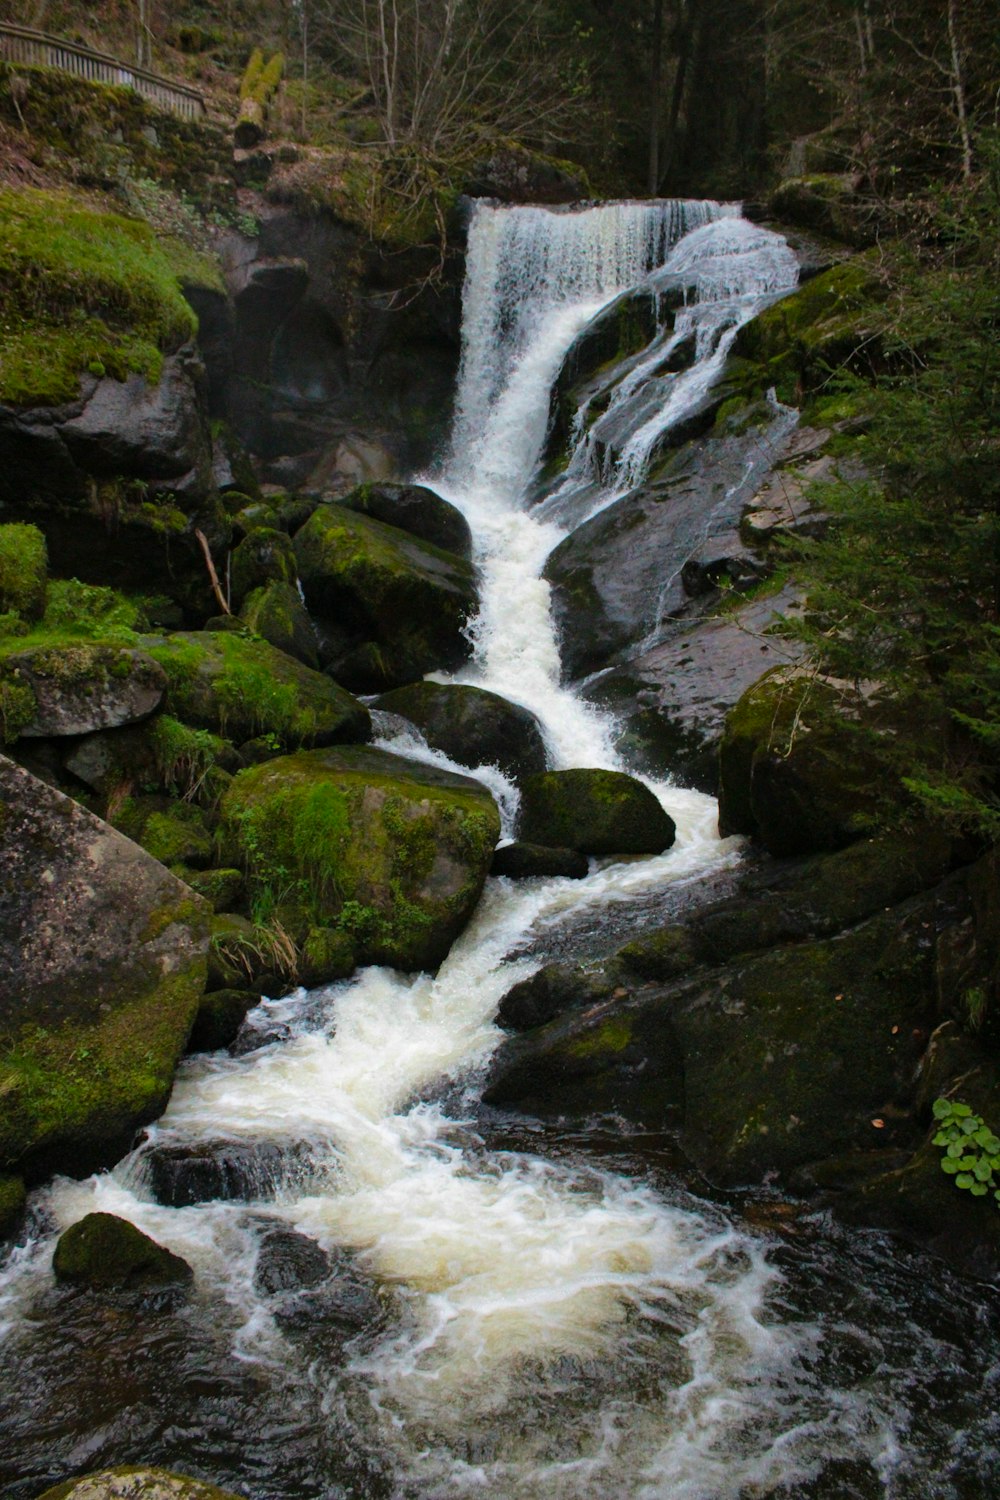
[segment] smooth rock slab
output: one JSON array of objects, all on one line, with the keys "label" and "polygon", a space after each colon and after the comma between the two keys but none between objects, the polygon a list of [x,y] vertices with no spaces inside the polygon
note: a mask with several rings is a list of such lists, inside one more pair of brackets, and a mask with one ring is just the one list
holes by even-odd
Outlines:
[{"label": "smooth rock slab", "polygon": [[61,1483],[46,1491],[40,1500],[242,1500],[239,1496],[206,1483],[164,1470],[129,1466],[111,1469]]},{"label": "smooth rock slab", "polygon": [[205,984],[209,907],[135,843],[5,758],[0,758],[0,970],[6,981],[0,989],[0,1163],[34,1179],[54,1170],[79,1176],[116,1161],[128,1147],[136,1130],[162,1112]]},{"label": "smooth rock slab", "polygon": [[125,647],[74,642],[61,645],[40,647],[6,656],[0,666],[0,680],[29,689],[35,699],[35,713],[19,732],[26,738],[75,736],[136,723],[151,715],[163,701],[167,680],[162,668],[145,653]]}]

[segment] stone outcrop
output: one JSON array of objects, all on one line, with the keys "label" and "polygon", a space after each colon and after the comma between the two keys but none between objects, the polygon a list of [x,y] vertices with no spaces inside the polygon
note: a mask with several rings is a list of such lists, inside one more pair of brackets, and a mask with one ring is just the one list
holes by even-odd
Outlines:
[{"label": "stone outcrop", "polygon": [[27,738],[78,736],[137,723],[150,716],[162,704],[167,680],[164,671],[150,656],[134,649],[72,640],[5,654],[0,665],[0,680],[9,687],[29,691],[34,701],[34,712],[19,728],[20,735]]},{"label": "stone outcrop", "polygon": [[528,843],[594,855],[658,854],[671,846],[675,837],[675,824],[646,786],[624,773],[597,769],[574,769],[536,774],[524,780],[518,828],[519,837]]},{"label": "stone outcrop", "polygon": [[0,1164],[34,1178],[55,1170],[79,1176],[118,1160],[138,1127],[156,1117],[165,1105],[205,983],[208,930],[208,906],[139,847],[70,800],[5,759],[0,761],[0,969],[12,978],[0,996],[0,1023],[5,1039],[0,1061]]}]

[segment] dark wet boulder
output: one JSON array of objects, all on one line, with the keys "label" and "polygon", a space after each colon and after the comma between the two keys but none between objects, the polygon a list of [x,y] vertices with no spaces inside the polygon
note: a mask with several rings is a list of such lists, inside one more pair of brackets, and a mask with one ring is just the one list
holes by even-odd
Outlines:
[{"label": "dark wet boulder", "polygon": [[113,1163],[127,1150],[136,1130],[163,1110],[205,983],[209,907],[141,848],[64,796],[5,759],[0,759],[0,969],[10,980],[0,995],[0,1027],[8,1042],[0,1063],[0,1168],[12,1167],[33,1181],[53,1170],[80,1176]]},{"label": "dark wet boulder", "polygon": [[[499,816],[491,795],[481,783],[367,747],[344,747],[298,753],[250,768],[236,776],[221,805],[221,841],[234,861],[247,867],[251,892],[271,892],[284,925],[296,942],[303,942],[313,928],[337,927],[351,937],[358,962],[387,964],[408,971],[437,967],[469,917],[480,895],[500,829]],[[274,870],[284,871],[280,891],[274,889]]]},{"label": "dark wet boulder", "polygon": [[497,1023],[508,1030],[525,1031],[544,1025],[565,1011],[583,1008],[603,1001],[615,994],[621,999],[627,992],[620,987],[614,974],[600,969],[590,972],[573,964],[548,964],[527,979],[515,984],[501,1000],[497,1014]]},{"label": "dark wet boulder", "polygon": [[430,670],[455,668],[470,655],[471,645],[464,628],[479,606],[474,571],[465,559],[421,540],[409,533],[333,503],[319,507],[293,539],[306,603],[318,623],[323,659],[329,671],[354,691],[377,692],[417,680]]},{"label": "dark wet boulder", "polygon": [[467,520],[456,507],[425,486],[370,483],[358,487],[341,498],[339,503],[351,510],[407,532],[439,548],[468,560],[472,553],[472,535]]},{"label": "dark wet boulder", "polygon": [[318,642],[314,627],[297,589],[293,584],[274,580],[254,590],[244,599],[241,610],[241,618],[249,629],[279,650],[314,669],[319,668],[319,653]]},{"label": "dark wet boulder", "polygon": [[528,778],[523,784],[518,836],[527,842],[594,855],[658,854],[673,845],[676,827],[647,786],[622,772],[583,768],[563,771],[547,772]]},{"label": "dark wet boulder", "polygon": [[306,1152],[268,1141],[249,1142],[222,1140],[202,1142],[195,1146],[152,1145],[143,1154],[143,1173],[157,1202],[167,1207],[180,1208],[211,1201],[253,1201],[273,1197],[280,1187],[302,1179],[307,1160]]},{"label": "dark wet boulder", "polygon": [[236,1038],[247,1014],[258,1002],[258,995],[246,989],[224,988],[207,992],[200,1000],[187,1048],[189,1053],[217,1051],[229,1047]]},{"label": "dark wet boulder", "polygon": [[138,722],[150,716],[162,704],[167,679],[159,665],[144,652],[121,646],[69,640],[21,650],[6,651],[0,661],[0,693],[19,698],[24,695],[24,711],[18,714],[22,738],[75,736]]},{"label": "dark wet boulder", "polygon": [[22,1220],[26,1203],[26,1189],[22,1179],[15,1176],[0,1175],[0,1243],[11,1237],[17,1230]]},{"label": "dark wet boulder", "polygon": [[515,841],[496,849],[490,869],[492,875],[515,879],[554,877],[584,879],[588,873],[589,865],[587,856],[574,849],[548,847],[522,841]]},{"label": "dark wet boulder", "polygon": [[545,770],[546,752],[540,722],[531,711],[496,694],[474,686],[419,682],[397,689],[378,698],[375,707],[409,719],[421,732],[429,745],[465,766],[494,765],[514,781]]},{"label": "dark wet boulder", "polygon": [[254,1272],[254,1289],[268,1296],[312,1287],[327,1279],[333,1273],[333,1259],[315,1240],[296,1231],[282,1227],[277,1227],[268,1230],[262,1239]]},{"label": "dark wet boulder", "polygon": [[52,1268],[58,1282],[102,1290],[146,1291],[185,1286],[193,1280],[193,1272],[187,1262],[153,1240],[128,1221],[107,1213],[90,1213],[62,1233],[56,1245]]},{"label": "dark wet boulder", "polygon": [[269,1308],[279,1326],[286,1332],[298,1332],[320,1338],[326,1345],[343,1342],[364,1333],[375,1335],[385,1323],[385,1312],[373,1287],[362,1277],[348,1254],[341,1250],[326,1252],[319,1244],[297,1231],[279,1226],[268,1230],[262,1238],[254,1278],[255,1290],[269,1299]]},{"label": "dark wet boulder", "polygon": [[40,1500],[242,1500],[239,1496],[208,1483],[158,1468],[124,1466],[97,1472],[63,1482],[46,1491]]},{"label": "dark wet boulder", "polygon": [[161,665],[168,679],[168,710],[185,723],[215,731],[237,742],[267,733],[286,746],[365,740],[371,731],[368,711],[350,694],[324,674],[315,671],[263,641],[249,639],[237,633],[193,632],[146,638],[145,649]]}]

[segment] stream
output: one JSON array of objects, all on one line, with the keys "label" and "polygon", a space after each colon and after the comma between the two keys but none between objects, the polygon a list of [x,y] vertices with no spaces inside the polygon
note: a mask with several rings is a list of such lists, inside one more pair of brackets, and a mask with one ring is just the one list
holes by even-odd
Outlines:
[{"label": "stream", "polygon": [[[678,827],[676,846],[657,858],[593,862],[586,880],[490,881],[473,920],[435,976],[368,968],[343,982],[262,1002],[230,1051],[185,1060],[167,1112],[116,1170],[79,1182],[59,1178],[33,1196],[27,1234],[0,1269],[0,1494],[30,1500],[60,1479],[119,1463],[163,1464],[259,1500],[530,1500],[971,1499],[1000,1490],[997,1448],[1000,1322],[994,1296],[878,1236],[787,1213],[777,1197],[714,1194],[695,1181],[669,1141],[604,1120],[574,1132],[488,1110],[479,1099],[486,1063],[502,1036],[493,1020],[499,1000],[573,924],[600,924],[613,911],[689,899],[744,858],[739,841],[718,839],[715,801],[695,791],[649,782]],[[667,202],[605,205],[570,212],[477,205],[470,225],[461,367],[451,452],[427,482],[463,511],[473,531],[483,599],[470,664],[448,680],[476,683],[530,707],[543,722],[551,765],[620,768],[609,720],[563,685],[543,563],[567,532],[640,482],[670,426],[691,411],[717,376],[738,326],[795,284],[796,265],[783,240],[740,219],[737,205]],[[572,342],[604,305],[647,278],[690,288],[688,306],[628,365],[602,417],[605,440],[580,416],[570,465],[540,506],[528,503],[545,437],[550,387]],[[188,1300],[114,1300],[56,1289],[49,1272],[55,1235],[90,1210],[121,1214],[192,1264],[196,1287]],[[458,767],[388,722],[378,745],[487,779],[512,837],[518,792],[494,768]],[[189,1201],[163,1166],[200,1155],[226,1162],[232,1196]],[[696,361],[680,373],[665,369],[678,340],[695,337]]]}]

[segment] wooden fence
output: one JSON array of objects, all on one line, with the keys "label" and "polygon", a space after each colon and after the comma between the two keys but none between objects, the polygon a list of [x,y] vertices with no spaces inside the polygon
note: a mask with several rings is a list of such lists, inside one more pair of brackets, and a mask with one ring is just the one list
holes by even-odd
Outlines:
[{"label": "wooden fence", "polygon": [[204,99],[199,92],[184,85],[173,83],[140,67],[129,67],[111,56],[94,51],[80,44],[59,39],[23,26],[0,23],[0,55],[12,63],[61,69],[93,82],[132,88],[160,109],[170,111],[188,119],[201,119],[205,113]]}]

